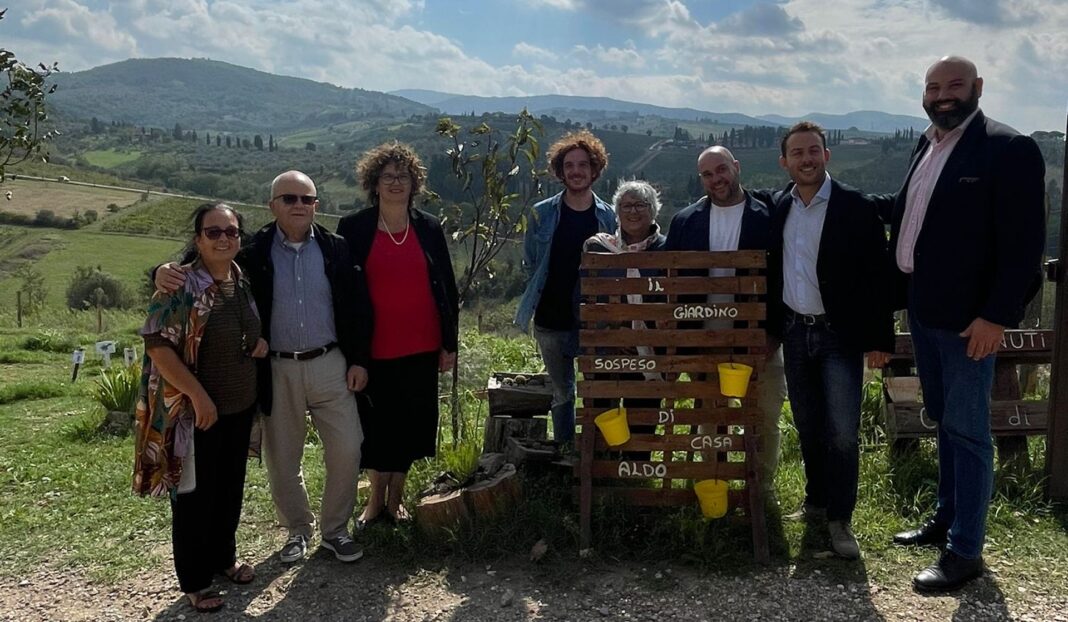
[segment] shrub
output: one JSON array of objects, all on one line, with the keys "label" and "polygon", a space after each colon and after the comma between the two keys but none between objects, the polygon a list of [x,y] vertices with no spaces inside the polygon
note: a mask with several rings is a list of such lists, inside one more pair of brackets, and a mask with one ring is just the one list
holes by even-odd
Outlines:
[{"label": "shrub", "polygon": [[34,335],[29,336],[22,344],[22,349],[30,351],[37,351],[57,353],[70,353],[79,346],[78,342],[72,337],[65,335],[59,331],[54,329],[44,329]]},{"label": "shrub", "polygon": [[128,413],[133,413],[138,396],[141,374],[141,368],[139,364],[135,364],[128,367],[121,365],[115,365],[102,371],[92,391],[92,396],[108,411]]},{"label": "shrub", "polygon": [[76,268],[66,292],[66,299],[68,307],[72,309],[83,309],[95,306],[106,308],[128,308],[132,303],[131,297],[122,283],[114,276],[105,272],[99,267],[80,266]]}]

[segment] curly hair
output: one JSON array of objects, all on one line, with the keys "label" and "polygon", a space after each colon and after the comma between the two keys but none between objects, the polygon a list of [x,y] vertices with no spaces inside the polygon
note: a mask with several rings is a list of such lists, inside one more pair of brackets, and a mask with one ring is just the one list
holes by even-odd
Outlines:
[{"label": "curly hair", "polygon": [[550,146],[547,156],[551,168],[558,179],[563,179],[563,162],[566,155],[574,149],[580,148],[586,151],[589,156],[593,180],[596,181],[608,165],[608,154],[604,145],[594,134],[587,130],[579,130],[565,135]]},{"label": "curly hair", "polygon": [[388,164],[393,163],[399,168],[406,169],[411,178],[411,191],[409,202],[409,207],[416,197],[422,190],[426,180],[426,170],[419,156],[411,146],[397,141],[382,144],[367,151],[358,161],[355,166],[355,173],[362,187],[367,193],[367,198],[370,205],[377,205],[378,198],[376,189],[382,171]]}]

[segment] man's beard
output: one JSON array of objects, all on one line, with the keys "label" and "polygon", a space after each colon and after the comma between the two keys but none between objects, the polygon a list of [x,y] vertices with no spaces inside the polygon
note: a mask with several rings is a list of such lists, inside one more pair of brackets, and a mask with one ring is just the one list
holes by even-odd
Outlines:
[{"label": "man's beard", "polygon": [[943,112],[937,110],[937,106],[948,100],[939,100],[929,104],[924,104],[924,108],[933,124],[942,131],[949,131],[955,129],[970,115],[978,108],[979,98],[978,88],[973,84],[971,96],[965,100],[954,100],[958,105],[953,109]]}]

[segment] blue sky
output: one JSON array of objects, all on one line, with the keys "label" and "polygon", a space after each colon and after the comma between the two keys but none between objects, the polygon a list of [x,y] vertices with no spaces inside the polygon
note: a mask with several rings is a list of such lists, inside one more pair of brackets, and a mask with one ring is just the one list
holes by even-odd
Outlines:
[{"label": "blue sky", "polygon": [[75,71],[132,57],[206,57],[276,73],[375,90],[419,88],[478,95],[531,95],[551,93],[604,96],[667,106],[683,106],[718,112],[801,115],[813,111],[836,113],[867,109],[924,116],[919,103],[924,70],[938,57],[954,52],[974,59],[986,81],[982,103],[986,113],[1028,132],[1038,129],[1064,130],[1068,89],[1068,2],[1061,0],[352,0],[118,0],[8,0],[9,14],[0,24],[0,40],[26,61],[59,61],[62,70]]}]

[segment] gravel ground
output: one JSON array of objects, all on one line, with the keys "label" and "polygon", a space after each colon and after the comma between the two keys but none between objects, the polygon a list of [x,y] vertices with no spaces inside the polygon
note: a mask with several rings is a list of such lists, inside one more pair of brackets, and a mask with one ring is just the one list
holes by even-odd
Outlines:
[{"label": "gravel ground", "polygon": [[[227,608],[203,619],[402,621],[620,620],[663,622],[673,620],[933,620],[976,621],[1011,620],[1068,622],[1068,597],[1022,592],[1003,595],[991,573],[959,593],[934,598],[917,594],[904,584],[878,585],[865,575],[861,564],[832,572],[792,566],[774,567],[740,576],[701,573],[683,566],[661,565],[646,567],[630,563],[544,561],[538,564],[517,559],[490,565],[460,565],[437,570],[403,568],[390,561],[367,559],[345,566],[321,551],[290,567],[273,560],[258,560],[257,580],[249,586],[216,585],[226,590]],[[76,572],[48,571],[17,581],[0,581],[0,620],[192,620],[200,618],[180,595],[169,567],[110,587],[95,585]]]}]

